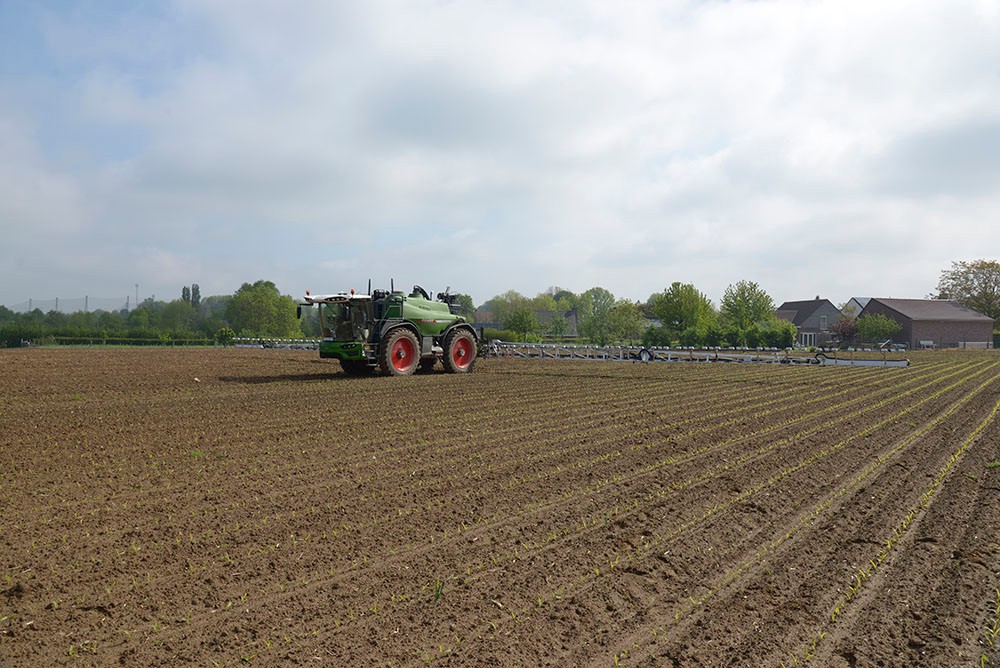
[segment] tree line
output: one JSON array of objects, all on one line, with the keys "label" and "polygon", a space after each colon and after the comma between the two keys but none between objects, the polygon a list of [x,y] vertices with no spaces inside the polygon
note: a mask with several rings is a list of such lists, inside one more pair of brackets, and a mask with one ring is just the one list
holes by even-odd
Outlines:
[{"label": "tree line", "polygon": [[[776,317],[774,300],[756,283],[743,280],[728,286],[718,307],[691,283],[675,282],[642,302],[616,297],[604,287],[594,287],[579,294],[555,286],[532,298],[511,290],[495,296],[481,306],[502,329],[485,331],[486,337],[525,341],[561,340],[571,333],[574,319],[578,338],[598,345],[623,344],[704,346],[789,347],[795,342],[796,326]],[[180,298],[168,302],[149,298],[131,310],[64,313],[37,309],[17,314],[0,304],[0,346],[19,346],[21,341],[153,343],[229,343],[236,337],[298,338],[320,336],[319,324],[313,312],[306,310],[301,319],[296,316],[297,299],[280,293],[273,281],[262,280],[244,284],[232,295],[202,297],[197,283],[182,288]],[[978,260],[952,263],[952,267],[942,272],[934,298],[954,300],[1000,322],[1000,261]],[[841,342],[888,340],[899,332],[899,323],[880,314],[861,318],[845,317],[830,327]],[[457,298],[461,313],[472,322],[476,311],[471,295],[459,294]],[[545,323],[539,322],[538,312],[548,313]]]},{"label": "tree line", "polygon": [[[594,287],[578,295],[555,286],[531,299],[512,290],[492,298],[484,305],[505,331],[487,332],[497,337],[525,341],[540,341],[546,337],[558,339],[567,335],[570,323],[567,314],[575,317],[578,335],[589,342],[599,345],[640,343],[646,346],[704,346],[791,347],[797,332],[794,324],[777,318],[773,299],[753,281],[740,281],[728,287],[718,309],[695,285],[676,282],[640,303],[617,297],[604,288]],[[551,321],[542,325],[535,314],[540,311],[552,312]]]},{"label": "tree line", "polygon": [[296,317],[297,299],[281,294],[273,281],[259,280],[253,283],[245,283],[232,295],[202,297],[198,283],[183,287],[179,299],[164,302],[149,297],[133,310],[103,311],[64,313],[57,311],[43,313],[40,309],[18,314],[0,305],[0,346],[19,346],[22,341],[79,343],[102,342],[129,344],[169,343],[186,344],[231,343],[236,336],[296,338],[318,335],[319,327],[315,319]]}]

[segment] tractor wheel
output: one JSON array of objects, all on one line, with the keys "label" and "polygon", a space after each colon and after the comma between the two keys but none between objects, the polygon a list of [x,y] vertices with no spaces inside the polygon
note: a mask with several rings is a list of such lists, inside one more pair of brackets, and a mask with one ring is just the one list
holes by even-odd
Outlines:
[{"label": "tractor wheel", "polygon": [[473,370],[477,354],[477,345],[474,335],[466,329],[458,329],[453,331],[448,335],[444,345],[443,364],[448,373],[467,373]]},{"label": "tractor wheel", "polygon": [[406,329],[397,329],[390,332],[383,338],[379,358],[379,364],[383,373],[397,376],[413,374],[419,363],[419,344],[416,336],[410,331]]},{"label": "tractor wheel", "polygon": [[369,375],[372,370],[366,362],[354,360],[341,360],[341,365],[345,374],[349,376],[362,376]]}]

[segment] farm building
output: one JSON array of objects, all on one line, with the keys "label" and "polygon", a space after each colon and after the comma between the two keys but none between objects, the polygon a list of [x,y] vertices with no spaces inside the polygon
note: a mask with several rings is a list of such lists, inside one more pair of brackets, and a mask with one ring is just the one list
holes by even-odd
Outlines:
[{"label": "farm building", "polygon": [[845,304],[841,310],[845,317],[858,317],[870,300],[870,297],[853,297]]},{"label": "farm building", "polygon": [[993,319],[952,301],[944,300],[871,298],[858,317],[880,313],[898,322],[903,327],[893,341],[915,348],[988,348],[992,346]]},{"label": "farm building", "polygon": [[795,325],[798,331],[797,338],[798,343],[804,346],[822,346],[831,342],[833,337],[831,327],[835,322],[843,317],[841,311],[827,299],[822,299],[817,296],[815,300],[797,301],[787,301],[780,305],[776,311],[776,316]]}]

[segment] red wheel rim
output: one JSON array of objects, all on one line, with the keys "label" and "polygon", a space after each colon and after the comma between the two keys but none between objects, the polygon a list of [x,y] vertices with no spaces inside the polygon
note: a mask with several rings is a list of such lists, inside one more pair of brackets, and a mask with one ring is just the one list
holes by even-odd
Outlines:
[{"label": "red wheel rim", "polygon": [[452,348],[452,361],[455,367],[463,369],[468,367],[471,363],[473,359],[473,344],[467,337],[461,337],[454,341]]},{"label": "red wheel rim", "polygon": [[391,349],[391,359],[393,367],[400,372],[405,372],[412,368],[416,362],[416,351],[413,342],[409,338],[403,337],[394,342]]}]

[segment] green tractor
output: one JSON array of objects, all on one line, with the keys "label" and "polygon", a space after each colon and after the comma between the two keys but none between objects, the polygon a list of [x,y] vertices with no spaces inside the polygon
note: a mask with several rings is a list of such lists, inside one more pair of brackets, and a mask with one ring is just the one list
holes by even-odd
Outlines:
[{"label": "green tractor", "polygon": [[399,291],[376,290],[368,294],[342,293],[327,295],[311,295],[308,290],[301,306],[318,306],[322,337],[319,344],[320,358],[337,358],[348,375],[367,375],[377,368],[387,375],[409,375],[418,370],[430,371],[440,357],[446,371],[453,373],[467,373],[473,370],[477,355],[478,339],[475,330],[458,312],[457,296],[444,291],[434,301],[422,287],[415,285],[409,295]]}]

